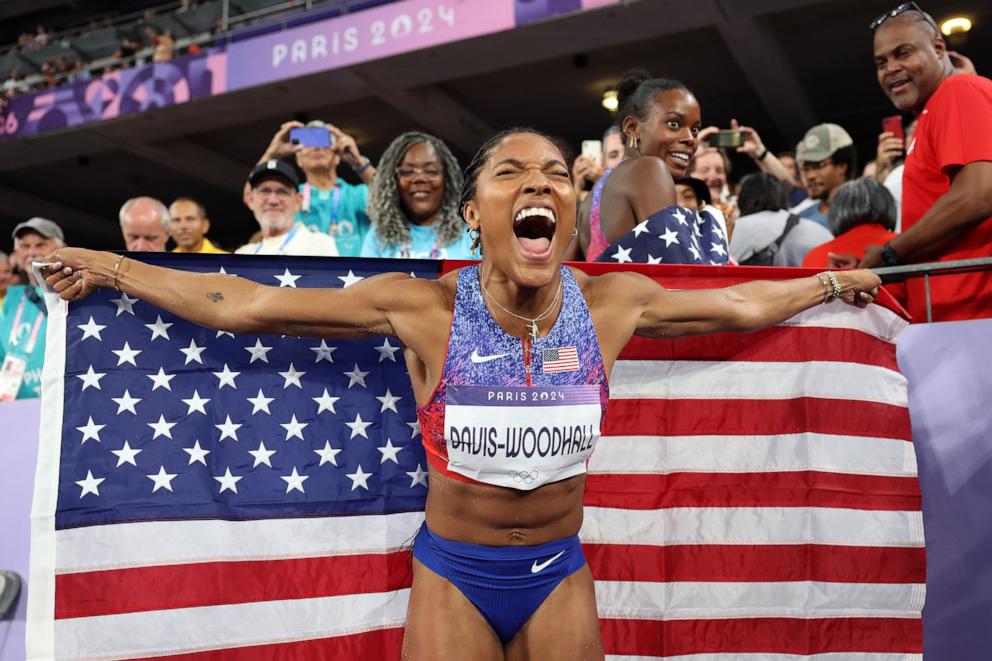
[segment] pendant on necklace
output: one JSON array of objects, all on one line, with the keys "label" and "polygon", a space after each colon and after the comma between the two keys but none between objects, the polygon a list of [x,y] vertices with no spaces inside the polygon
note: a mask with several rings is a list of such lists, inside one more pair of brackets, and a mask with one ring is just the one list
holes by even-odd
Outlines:
[{"label": "pendant on necklace", "polygon": [[536,319],[531,320],[530,329],[530,334],[534,342],[538,339],[538,328],[537,324]]}]

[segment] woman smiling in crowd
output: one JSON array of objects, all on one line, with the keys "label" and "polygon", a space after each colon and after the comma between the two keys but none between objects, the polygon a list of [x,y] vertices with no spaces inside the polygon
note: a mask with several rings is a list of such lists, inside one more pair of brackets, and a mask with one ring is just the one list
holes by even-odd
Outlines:
[{"label": "woman smiling in crowd", "polygon": [[[701,121],[700,107],[694,95],[679,81],[652,77],[644,70],[634,70],[624,75],[618,86],[619,123],[626,140],[626,157],[620,164],[597,182],[590,197],[592,202],[582,213],[580,244],[588,261],[606,261],[614,257],[613,247],[642,223],[654,236],[670,231],[666,246],[669,255],[676,255],[679,259],[664,259],[684,263],[727,263],[725,232],[722,224],[709,214],[692,214],[692,222],[688,222],[679,208],[673,178],[682,178],[697,147]],[[709,252],[713,235],[722,240],[723,254]]]},{"label": "woman smiling in crowd", "polygon": [[384,153],[370,188],[367,210],[372,222],[372,229],[366,236],[361,253],[361,257],[385,257],[451,259],[477,258],[478,254],[472,251],[471,239],[467,236],[457,205],[458,197],[462,182],[462,172],[456,160],[444,143],[434,136],[417,132],[408,132],[397,137]]},{"label": "woman smiling in crowd", "polygon": [[[484,250],[483,262],[430,281],[395,272],[367,278],[345,289],[294,289],[263,286],[238,277],[173,271],[105,252],[61,248],[46,260],[55,263],[47,280],[65,300],[78,300],[99,287],[113,287],[202,325],[239,333],[279,333],[341,339],[394,334],[402,341],[431,472],[425,520],[414,545],[413,578],[403,652],[404,659],[485,659],[600,660],[603,656],[592,576],[576,535],[582,525],[586,462],[598,437],[608,394],[608,377],[617,356],[633,334],[654,339],[723,331],[755,331],[837,296],[863,307],[871,302],[879,280],[871,271],[854,270],[776,282],[751,282],[720,290],[668,291],[649,278],[633,272],[612,272],[595,278],[561,264],[576,219],[576,196],[564,155],[548,137],[526,128],[500,133],[484,145],[467,170],[459,208]],[[505,445],[518,430],[537,426],[564,440],[555,451],[510,454]],[[553,369],[544,362],[546,349],[571,350],[576,359],[572,369]],[[487,404],[494,392],[503,395],[497,406]],[[476,442],[482,435],[504,444]]]}]

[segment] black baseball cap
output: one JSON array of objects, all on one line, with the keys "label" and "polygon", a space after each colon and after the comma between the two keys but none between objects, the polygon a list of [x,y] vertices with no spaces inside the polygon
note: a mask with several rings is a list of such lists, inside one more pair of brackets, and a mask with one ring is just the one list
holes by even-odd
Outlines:
[{"label": "black baseball cap", "polygon": [[270,159],[255,166],[251,172],[248,179],[249,183],[252,188],[256,188],[260,181],[270,178],[278,178],[283,180],[295,190],[299,187],[300,181],[295,169],[289,164],[284,161],[276,159]]},{"label": "black baseball cap", "polygon": [[694,191],[698,200],[703,204],[710,205],[712,202],[711,194],[708,187],[704,181],[694,177],[682,177],[674,180],[675,185],[685,185],[691,187]]}]

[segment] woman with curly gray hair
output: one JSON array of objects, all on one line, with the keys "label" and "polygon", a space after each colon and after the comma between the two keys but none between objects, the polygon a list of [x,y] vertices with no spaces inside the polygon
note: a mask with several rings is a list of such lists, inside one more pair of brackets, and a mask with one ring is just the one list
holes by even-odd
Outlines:
[{"label": "woman with curly gray hair", "polygon": [[473,249],[458,207],[459,192],[462,185],[462,171],[455,158],[446,145],[436,137],[421,132],[407,132],[396,138],[381,157],[379,168],[370,187],[367,211],[372,221],[371,231],[365,236],[361,257],[383,257],[453,259],[478,258],[478,251]]}]

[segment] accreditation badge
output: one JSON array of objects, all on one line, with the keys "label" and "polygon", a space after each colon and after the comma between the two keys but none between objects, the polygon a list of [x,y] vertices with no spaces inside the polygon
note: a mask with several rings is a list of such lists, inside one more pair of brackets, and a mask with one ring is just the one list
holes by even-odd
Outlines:
[{"label": "accreditation badge", "polygon": [[27,364],[27,360],[22,357],[8,354],[5,358],[0,371],[0,401],[5,402],[14,400],[17,396],[26,373]]},{"label": "accreditation badge", "polygon": [[529,490],[585,472],[585,464],[599,438],[602,413],[599,386],[595,384],[533,387],[481,386],[457,386],[450,383],[447,387],[444,429],[449,470],[481,482],[518,489]]}]

